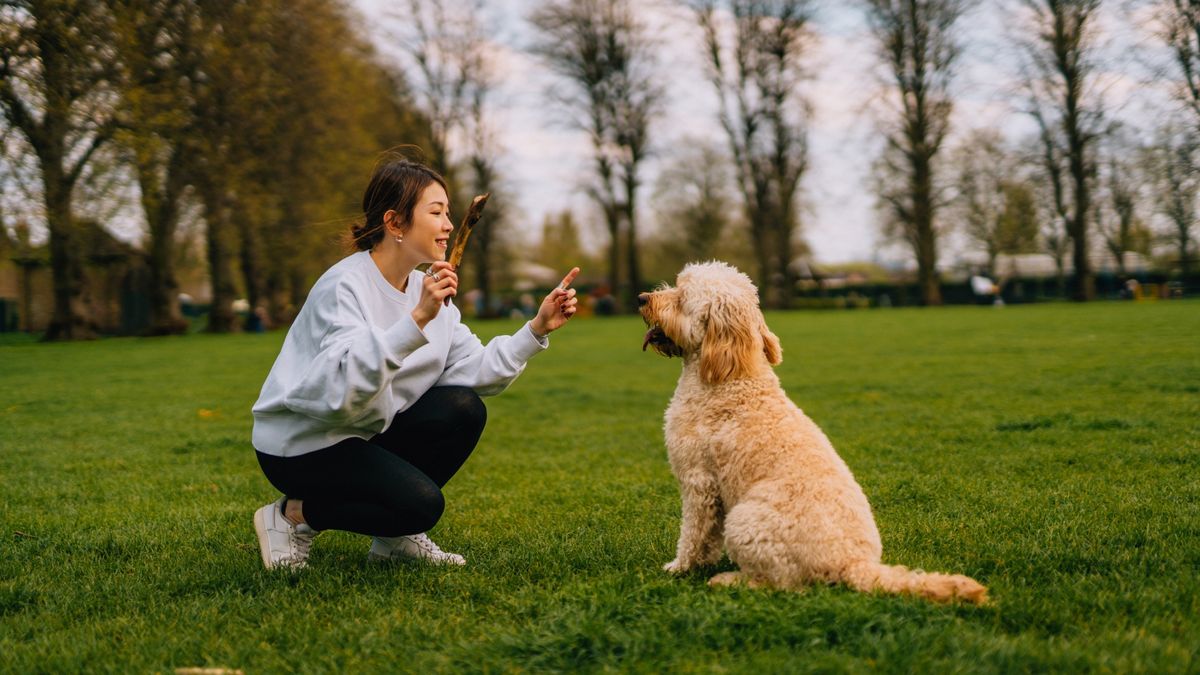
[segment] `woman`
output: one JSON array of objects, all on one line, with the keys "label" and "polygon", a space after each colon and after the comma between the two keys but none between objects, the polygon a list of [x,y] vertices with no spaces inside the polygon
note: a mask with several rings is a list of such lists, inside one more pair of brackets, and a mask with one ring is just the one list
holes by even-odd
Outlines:
[{"label": "woman", "polygon": [[[452,225],[445,181],[430,168],[404,159],[379,165],[362,198],[365,221],[351,230],[357,251],[333,266],[315,284],[287,336],[254,408],[253,443],[266,478],[285,496],[257,510],[254,521],[266,567],[304,567],[314,534],[329,528],[373,535],[370,560],[417,558],[436,563],[465,564],[461,555],[444,552],[424,534],[438,521],[445,507],[441,490],[474,450],[487,416],[479,396],[500,393],[522,372],[528,359],[548,346],[547,335],[565,324],[577,312],[576,290],[567,288],[579,271],[576,267],[542,302],[535,317],[512,335],[493,338],[486,346],[461,322],[459,310],[445,300],[457,294],[458,276],[445,258]],[[432,263],[425,274],[414,269],[423,263]]]}]

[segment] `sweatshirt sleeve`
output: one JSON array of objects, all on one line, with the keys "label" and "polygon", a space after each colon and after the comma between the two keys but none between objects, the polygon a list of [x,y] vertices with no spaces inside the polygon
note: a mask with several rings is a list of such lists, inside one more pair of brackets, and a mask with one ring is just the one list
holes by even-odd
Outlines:
[{"label": "sweatshirt sleeve", "polygon": [[459,321],[455,325],[446,367],[437,384],[465,386],[470,387],[483,396],[498,394],[508,387],[523,371],[528,360],[548,347],[548,338],[535,336],[528,322],[511,336],[496,336],[485,345],[467,327]]},{"label": "sweatshirt sleeve", "polygon": [[406,357],[428,342],[426,336],[407,313],[387,329],[380,329],[371,324],[354,295],[348,288],[339,285],[334,292],[335,302],[318,303],[313,318],[308,322],[314,330],[312,337],[316,352],[299,378],[285,391],[284,404],[288,409],[314,418],[336,422],[354,421],[369,416],[372,410],[387,407],[375,403],[380,394],[390,396],[390,384]]}]

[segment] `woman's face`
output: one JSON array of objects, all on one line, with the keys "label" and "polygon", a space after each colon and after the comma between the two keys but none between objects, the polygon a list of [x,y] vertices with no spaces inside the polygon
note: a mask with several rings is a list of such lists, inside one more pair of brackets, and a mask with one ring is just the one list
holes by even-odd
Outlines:
[{"label": "woman's face", "polygon": [[454,226],[450,219],[448,197],[442,186],[434,182],[424,189],[414,209],[411,226],[403,237],[404,245],[420,258],[420,262],[431,262],[445,260],[450,234]]}]

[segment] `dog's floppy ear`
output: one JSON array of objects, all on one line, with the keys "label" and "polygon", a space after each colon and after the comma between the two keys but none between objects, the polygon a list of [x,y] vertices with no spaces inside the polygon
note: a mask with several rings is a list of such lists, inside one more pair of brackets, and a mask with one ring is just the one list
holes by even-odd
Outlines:
[{"label": "dog's floppy ear", "polygon": [[749,373],[753,368],[757,356],[750,322],[735,308],[715,300],[710,308],[705,337],[700,349],[699,366],[702,380],[710,384],[720,384],[732,378]]},{"label": "dog's floppy ear", "polygon": [[763,341],[763,350],[769,363],[773,366],[778,365],[782,362],[782,348],[778,337],[769,329],[764,320],[760,324],[760,331]]}]

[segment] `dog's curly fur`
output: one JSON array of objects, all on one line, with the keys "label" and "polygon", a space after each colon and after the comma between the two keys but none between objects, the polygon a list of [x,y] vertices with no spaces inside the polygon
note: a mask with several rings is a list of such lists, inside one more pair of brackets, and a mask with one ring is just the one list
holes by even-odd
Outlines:
[{"label": "dog's curly fur", "polygon": [[881,542],[867,498],[824,434],[785,394],[771,366],[781,363],[782,351],[778,338],[768,329],[758,305],[757,291],[749,278],[725,263],[688,264],[678,276],[677,285],[639,296],[643,317],[650,327],[644,344],[667,356],[683,356],[683,371],[665,417],[665,434],[670,463],[682,494],[682,526],[675,559],[663,566],[668,572],[681,573],[718,562],[724,549],[741,570],[715,575],[709,584],[724,585],[736,583],[797,590],[813,583],[843,583],[857,590],[912,594],[936,601],[986,602],[987,589],[970,577],[923,572],[881,563]]}]

